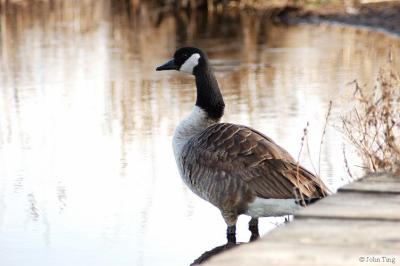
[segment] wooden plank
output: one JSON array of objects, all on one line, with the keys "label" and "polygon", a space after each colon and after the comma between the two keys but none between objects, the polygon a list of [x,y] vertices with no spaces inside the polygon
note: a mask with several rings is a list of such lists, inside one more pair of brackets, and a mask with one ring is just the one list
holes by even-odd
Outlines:
[{"label": "wooden plank", "polygon": [[359,182],[371,181],[378,182],[393,182],[400,183],[400,177],[391,175],[389,174],[371,174],[367,176],[356,181]]},{"label": "wooden plank", "polygon": [[347,193],[338,193],[323,199],[319,201],[315,204],[306,208],[299,210],[295,215],[296,218],[310,218],[314,217],[319,218],[341,218],[350,219],[385,220],[400,221],[400,194],[391,194],[361,193],[349,192]]},{"label": "wooden plank", "polygon": [[377,265],[396,265],[392,263],[373,263],[360,262],[360,257],[364,258],[373,254],[377,257],[379,255],[388,257],[395,260],[396,263],[400,257],[392,254],[399,254],[392,249],[386,252],[378,254],[372,250],[367,251],[364,249],[354,246],[345,249],[339,246],[308,246],[302,245],[298,246],[285,243],[277,243],[268,242],[264,243],[259,243],[255,247],[254,244],[243,245],[211,258],[205,265],[208,266],[289,266],[338,266]]},{"label": "wooden plank", "polygon": [[[386,222],[376,221],[340,220],[312,219],[305,219],[295,221],[287,226],[279,228],[268,234],[259,241],[249,244],[241,246],[212,258],[205,265],[209,266],[240,265],[253,266],[266,265],[270,266],[293,265],[307,266],[322,265],[344,265],[348,266],[361,265],[365,265],[366,262],[360,262],[360,257],[366,258],[366,256],[381,255],[399,260],[400,240],[400,230],[393,230],[398,227],[398,222],[384,221]],[[388,265],[387,261],[380,263],[374,263],[374,265]]]},{"label": "wooden plank", "polygon": [[252,266],[266,265],[271,266],[285,265],[308,266],[324,265],[331,266],[335,265],[348,266],[372,264],[377,265],[392,265],[400,262],[400,231],[399,227],[400,215],[400,194],[398,189],[400,179],[387,176],[371,176],[340,189],[338,193],[321,200],[311,206],[303,209],[296,213],[294,222],[273,231],[254,243],[245,244],[211,258],[205,265],[212,266],[237,266],[241,265]]},{"label": "wooden plank", "polygon": [[367,220],[363,221],[357,220],[331,219],[319,219],[311,218],[309,219],[302,219],[296,220],[288,225],[285,230],[278,231],[274,231],[267,235],[262,241],[282,242],[289,242],[298,245],[338,245],[346,248],[353,245],[365,248],[366,249],[378,247],[384,251],[390,246],[394,248],[400,252],[400,235],[399,224],[397,221],[387,221]]},{"label": "wooden plank", "polygon": [[400,177],[396,177],[385,174],[378,175],[371,175],[359,180],[344,186],[337,191],[342,192],[353,192],[357,191],[364,192],[389,193],[400,193]]},{"label": "wooden plank", "polygon": [[394,182],[388,182],[384,183],[380,182],[360,182],[358,183],[354,183],[347,185],[344,187],[339,189],[340,192],[356,192],[354,191],[365,192],[386,193],[396,193],[400,194],[400,183]]}]

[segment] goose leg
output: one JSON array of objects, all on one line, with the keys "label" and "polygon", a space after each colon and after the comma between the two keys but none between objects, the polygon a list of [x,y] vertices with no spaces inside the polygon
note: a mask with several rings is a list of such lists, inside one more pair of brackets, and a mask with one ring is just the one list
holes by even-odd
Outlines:
[{"label": "goose leg", "polygon": [[228,210],[230,211],[226,211],[222,210],[221,213],[227,225],[227,229],[226,233],[228,244],[235,244],[236,242],[236,224],[238,216],[235,212]]},{"label": "goose leg", "polygon": [[251,218],[251,220],[249,222],[249,229],[251,233],[250,241],[253,241],[259,238],[258,222],[258,218]]},{"label": "goose leg", "polygon": [[233,226],[228,226],[227,229],[227,239],[228,243],[236,244],[234,243],[236,243],[236,225],[231,225]]}]

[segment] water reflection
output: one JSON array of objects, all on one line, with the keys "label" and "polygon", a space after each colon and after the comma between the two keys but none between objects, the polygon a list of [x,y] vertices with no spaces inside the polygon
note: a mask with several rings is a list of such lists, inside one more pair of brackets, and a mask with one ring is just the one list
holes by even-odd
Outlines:
[{"label": "water reflection", "polygon": [[59,211],[61,212],[66,206],[67,196],[65,187],[61,185],[58,185],[57,188],[57,196],[59,203]]},{"label": "water reflection", "polygon": [[[0,22],[0,237],[0,265],[22,265],[27,263],[46,265],[188,265],[205,250],[225,242],[225,226],[218,210],[194,196],[179,180],[171,150],[171,136],[179,120],[191,110],[195,96],[192,77],[155,73],[154,67],[168,58],[178,45],[189,44],[199,46],[208,52],[225,97],[227,108],[224,120],[249,125],[264,132],[297,157],[304,126],[309,122],[310,156],[314,162],[318,162],[319,144],[326,110],[330,100],[334,101],[332,124],[336,123],[341,111],[347,104],[346,97],[351,91],[346,84],[356,78],[363,82],[372,81],[379,66],[383,63],[390,46],[395,59],[399,54],[399,40],[382,34],[331,26],[279,26],[268,20],[268,15],[224,13],[206,14],[200,12],[172,14],[148,6],[104,1],[85,0],[81,1],[55,1],[10,5],[1,9]],[[338,131],[329,126],[322,152],[321,174],[335,187],[347,176],[343,160],[342,139]],[[248,241],[247,218],[241,217],[238,226],[238,241]],[[267,232],[284,218],[260,220],[261,233]],[[312,168],[306,152],[300,157],[304,164]],[[349,150],[348,160],[354,163],[354,155]]]},{"label": "water reflection", "polygon": [[35,221],[39,220],[39,216],[40,216],[39,212],[37,208],[37,203],[33,194],[29,194],[27,195],[28,201],[30,205],[29,210],[30,208],[30,214],[31,218]]}]

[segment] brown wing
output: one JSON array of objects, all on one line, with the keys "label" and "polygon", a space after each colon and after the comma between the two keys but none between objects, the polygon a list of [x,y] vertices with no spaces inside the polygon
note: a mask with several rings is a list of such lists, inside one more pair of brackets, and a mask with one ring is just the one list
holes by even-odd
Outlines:
[{"label": "brown wing", "polygon": [[207,129],[198,136],[193,138],[184,148],[183,156],[184,168],[194,171],[191,175],[198,175],[197,179],[203,178],[214,179],[226,178],[235,182],[241,182],[249,187],[258,197],[269,198],[294,198],[301,193],[304,198],[319,198],[325,196],[328,191],[326,187],[321,180],[302,167],[297,165],[296,161],[291,157],[289,153],[275,143],[269,138],[262,134],[248,127],[233,124],[221,123],[212,126]]}]

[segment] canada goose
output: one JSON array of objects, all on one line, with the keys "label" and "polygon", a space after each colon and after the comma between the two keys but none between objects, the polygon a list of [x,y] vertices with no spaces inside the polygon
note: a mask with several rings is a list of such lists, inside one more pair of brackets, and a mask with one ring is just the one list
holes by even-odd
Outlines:
[{"label": "canada goose", "polygon": [[239,215],[244,214],[251,216],[249,227],[252,235],[250,240],[254,240],[259,236],[258,229],[258,217],[291,215],[299,206],[299,199],[312,200],[324,197],[329,191],[320,179],[299,165],[286,150],[276,144],[272,139],[253,129],[245,126],[219,122],[224,112],[225,105],[216,79],[211,68],[206,54],[198,48],[190,47],[185,47],[177,50],[171,60],[160,66],[155,70],[176,70],[194,75],[197,89],[197,96],[196,103],[191,113],[176,128],[173,139],[173,149],[178,168],[182,179],[191,190],[200,197],[218,207],[227,225],[227,242],[236,242],[236,223]]}]

